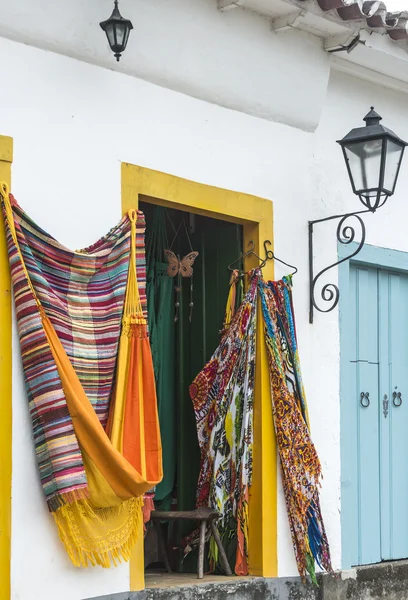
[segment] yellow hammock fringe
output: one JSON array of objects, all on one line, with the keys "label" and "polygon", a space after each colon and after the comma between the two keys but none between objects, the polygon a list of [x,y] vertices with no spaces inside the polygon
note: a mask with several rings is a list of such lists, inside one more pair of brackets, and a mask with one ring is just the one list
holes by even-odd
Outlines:
[{"label": "yellow hammock fringe", "polygon": [[117,507],[94,509],[90,502],[78,501],[62,507],[53,513],[58,529],[59,535],[72,562],[77,567],[87,567],[90,562],[92,566],[98,565],[107,568],[130,560],[132,549],[137,541],[141,526],[143,498],[139,497],[123,502]]}]

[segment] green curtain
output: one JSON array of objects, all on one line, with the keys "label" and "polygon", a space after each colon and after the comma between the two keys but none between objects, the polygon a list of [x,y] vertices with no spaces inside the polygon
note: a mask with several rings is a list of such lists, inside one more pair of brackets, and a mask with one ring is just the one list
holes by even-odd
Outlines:
[{"label": "green curtain", "polygon": [[[219,342],[219,335],[222,327],[229,286],[228,264],[235,260],[242,252],[242,226],[203,217],[191,217],[178,211],[145,204],[143,208],[146,216],[147,291],[148,319],[157,390],[159,417],[162,438],[164,479],[156,488],[155,501],[158,510],[170,510],[174,488],[178,511],[195,509],[197,480],[200,466],[200,456],[194,411],[188,391],[189,385],[208,360]],[[167,233],[172,239],[182,218],[186,219],[191,245],[200,253],[193,266],[194,304],[191,323],[189,318],[190,312],[190,278],[182,279],[179,298],[179,320],[174,323],[177,279],[167,276],[167,263],[163,262],[165,248],[169,248]],[[196,525],[190,522],[182,521],[176,524],[170,523],[169,538],[175,546],[181,547],[181,541]],[[182,257],[192,250],[184,228],[180,228],[174,243],[174,252]],[[197,568],[197,552],[193,551],[184,560],[179,552],[178,571],[194,573]],[[226,550],[233,564],[236,540],[230,540]]]},{"label": "green curtain", "polygon": [[165,208],[155,205],[147,232],[146,248],[147,252],[147,280],[146,284],[148,320],[155,376],[159,418],[163,452],[163,481],[156,486],[155,499],[156,507],[160,510],[170,510],[171,504],[171,497],[175,482],[176,472],[176,390],[175,386],[176,366],[174,310],[174,279],[167,276],[167,263],[163,262],[164,250],[167,246],[166,224]]}]

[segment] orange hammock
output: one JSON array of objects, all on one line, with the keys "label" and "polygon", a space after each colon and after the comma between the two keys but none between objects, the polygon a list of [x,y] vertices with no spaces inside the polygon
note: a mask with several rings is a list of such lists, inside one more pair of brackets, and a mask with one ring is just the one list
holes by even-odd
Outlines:
[{"label": "orange hammock", "polygon": [[[47,250],[50,256],[64,249],[64,257],[68,252],[40,229],[35,229],[35,236],[29,237],[36,226],[9,195],[4,183],[0,187],[7,238],[23,361],[33,423],[34,438],[41,477],[48,504],[57,524],[61,540],[75,566],[98,565],[105,567],[130,558],[131,549],[142,529],[142,495],[162,479],[162,455],[152,360],[145,318],[140,300],[136,266],[136,211],[132,211],[122,220],[120,233],[130,236],[128,270],[115,379],[110,403],[108,423],[104,427],[85,391],[52,321],[52,308],[48,309],[43,281],[35,275],[38,264],[28,260]],[[46,388],[54,370],[56,375],[52,390]],[[50,471],[53,485],[50,489]],[[92,256],[92,249],[86,256]]]}]

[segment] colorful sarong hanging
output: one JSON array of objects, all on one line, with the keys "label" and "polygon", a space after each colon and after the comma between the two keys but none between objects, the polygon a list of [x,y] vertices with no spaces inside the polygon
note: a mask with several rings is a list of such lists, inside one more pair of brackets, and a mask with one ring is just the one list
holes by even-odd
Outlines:
[{"label": "colorful sarong hanging", "polygon": [[[229,317],[233,300],[230,294],[227,308],[226,327],[219,346],[207,364],[190,386],[190,395],[194,405],[201,456],[201,466],[197,491],[197,507],[211,506],[220,512],[222,518],[216,523],[222,540],[225,544],[230,537],[237,536],[235,571],[238,575],[248,574],[248,500],[252,474],[253,412],[258,284],[260,272],[256,270],[253,274],[249,288],[238,311],[229,324]],[[211,561],[213,566],[219,561],[215,545],[211,543]],[[185,541],[187,549],[196,543],[196,531]]]},{"label": "colorful sarong hanging", "polygon": [[6,232],[19,336],[36,453],[43,490],[68,554],[75,566],[100,565],[105,567],[130,558],[130,551],[141,528],[142,495],[162,479],[161,447],[152,362],[146,323],[144,236],[144,218],[141,212],[131,211],[107,235],[92,246],[80,251],[70,251],[37,226],[18,205],[4,183],[0,189]]},{"label": "colorful sarong hanging", "polygon": [[309,431],[309,422],[305,394],[302,381],[298,351],[292,297],[292,281],[290,276],[276,282],[265,282],[260,280],[259,286],[264,320],[265,335],[270,375],[273,416],[281,467],[283,486],[290,528],[299,573],[303,578],[308,572],[315,584],[315,560],[322,569],[332,571],[329,547],[320,510],[319,491],[321,472],[321,465]]},{"label": "colorful sarong hanging", "polygon": [[[248,499],[252,470],[252,433],[257,312],[257,301],[260,296],[262,307],[259,323],[264,327],[270,377],[274,426],[276,433],[286,505],[298,569],[302,578],[308,573],[316,584],[315,561],[321,568],[331,571],[330,552],[320,509],[319,492],[321,466],[309,432],[307,406],[301,375],[294,319],[290,276],[276,282],[265,282],[259,269],[251,273],[249,290],[235,316],[233,310],[235,290],[231,288],[228,300],[224,332],[219,346],[210,360],[191,385],[190,392],[196,415],[198,437],[201,450],[201,468],[197,493],[197,507],[209,506],[219,511],[222,518],[217,522],[223,542],[234,533],[238,540],[235,569],[236,574],[248,574]],[[195,531],[185,542],[187,551],[198,542]],[[210,544],[210,556],[213,567],[218,558]],[[231,279],[231,286],[236,286],[236,276]]]}]

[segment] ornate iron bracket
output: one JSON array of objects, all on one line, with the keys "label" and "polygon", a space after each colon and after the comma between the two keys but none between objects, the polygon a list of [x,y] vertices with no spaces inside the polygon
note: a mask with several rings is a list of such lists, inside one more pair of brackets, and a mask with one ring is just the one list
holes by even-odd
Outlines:
[{"label": "ornate iron bracket", "polygon": [[[324,313],[332,311],[337,305],[339,301],[340,294],[338,286],[332,283],[325,284],[320,291],[320,301],[327,303],[319,306],[316,295],[316,285],[321,276],[326,272],[357,255],[361,250],[365,242],[366,232],[365,225],[360,215],[366,213],[375,211],[369,210],[365,210],[341,215],[336,215],[329,217],[312,221],[309,221],[308,227],[309,241],[309,275],[310,285],[309,308],[309,322],[313,324],[314,309]],[[361,229],[361,240],[358,244],[357,249],[348,256],[324,268],[316,276],[314,273],[313,250],[313,239],[314,225],[324,222],[334,220],[340,220],[337,229],[337,238],[338,242],[347,245],[355,241],[356,237],[356,227],[346,222],[352,218],[356,219]]]}]

